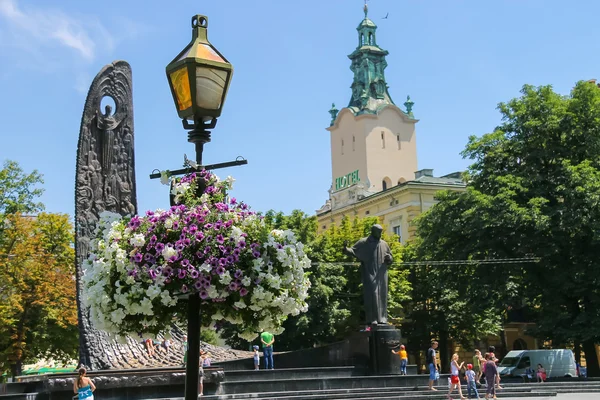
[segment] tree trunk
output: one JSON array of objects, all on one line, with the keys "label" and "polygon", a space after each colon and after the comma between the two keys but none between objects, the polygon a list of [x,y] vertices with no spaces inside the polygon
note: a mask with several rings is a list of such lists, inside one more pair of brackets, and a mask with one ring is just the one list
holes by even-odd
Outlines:
[{"label": "tree trunk", "polygon": [[588,377],[600,377],[600,367],[596,351],[595,343],[593,339],[588,339],[582,342],[583,348],[585,355],[587,369],[587,373]]},{"label": "tree trunk", "polygon": [[581,365],[581,345],[580,341],[575,341],[574,344],[574,351],[575,359],[577,364]]},{"label": "tree trunk", "polygon": [[449,358],[450,360],[449,351],[449,339],[447,331],[440,331],[439,346],[439,358],[438,362],[441,368],[441,372],[445,373],[449,372]]}]

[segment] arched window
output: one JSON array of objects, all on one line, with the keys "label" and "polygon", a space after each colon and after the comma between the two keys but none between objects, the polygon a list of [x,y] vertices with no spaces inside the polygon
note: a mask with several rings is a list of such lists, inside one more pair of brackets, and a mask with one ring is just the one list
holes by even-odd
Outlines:
[{"label": "arched window", "polygon": [[363,45],[365,44],[365,41],[364,34],[361,34],[360,37],[360,44]]},{"label": "arched window", "polygon": [[513,344],[513,349],[511,350],[527,350],[528,347],[526,342],[523,339],[519,338],[515,340]]},{"label": "arched window", "polygon": [[382,148],[385,149],[385,136],[383,130],[381,133]]},{"label": "arched window", "polygon": [[406,182],[406,179],[402,177],[398,180],[397,184],[400,185]]},{"label": "arched window", "polygon": [[392,187],[392,183],[390,178],[389,177],[385,177],[382,181],[382,190],[387,190],[387,189]]},{"label": "arched window", "polygon": [[370,32],[368,37],[369,39],[369,45],[373,45],[373,34],[371,33]]},{"label": "arched window", "polygon": [[341,153],[343,156],[344,152],[344,141],[342,138],[341,143]]},{"label": "arched window", "polygon": [[353,136],[352,139],[352,150],[355,151],[355,136]]},{"label": "arched window", "polygon": [[397,136],[397,140],[398,150],[401,150],[401,139],[400,134],[395,135]]}]

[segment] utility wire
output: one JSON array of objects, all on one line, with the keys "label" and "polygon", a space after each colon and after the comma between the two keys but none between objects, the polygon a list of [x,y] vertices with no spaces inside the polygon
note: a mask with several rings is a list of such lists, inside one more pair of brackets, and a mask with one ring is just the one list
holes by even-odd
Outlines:
[{"label": "utility wire", "polygon": [[[390,265],[396,267],[405,266],[435,266],[458,265],[486,265],[509,264],[534,263],[540,262],[541,258],[537,257],[530,257],[526,258],[506,258],[502,259],[466,260],[442,260],[420,261],[395,262]],[[323,264],[329,265],[360,266],[360,262],[312,262],[311,265],[315,266]]]}]

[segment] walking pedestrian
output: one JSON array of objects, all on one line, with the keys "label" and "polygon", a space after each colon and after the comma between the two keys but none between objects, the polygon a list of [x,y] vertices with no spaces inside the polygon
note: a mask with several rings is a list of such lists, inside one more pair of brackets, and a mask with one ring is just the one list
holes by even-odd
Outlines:
[{"label": "walking pedestrian", "polygon": [[485,357],[486,361],[484,369],[484,373],[486,380],[486,390],[485,399],[488,399],[491,394],[495,400],[496,398],[496,385],[498,374],[496,363],[491,359],[489,353],[486,353]]},{"label": "walking pedestrian", "polygon": [[468,398],[471,399],[471,393],[473,392],[474,395],[476,399],[480,399],[479,394],[477,388],[477,383],[476,379],[477,375],[472,364],[468,364],[467,366],[467,370],[465,374],[466,375],[467,383]]},{"label": "walking pedestrian", "polygon": [[452,400],[451,394],[453,393],[454,389],[458,389],[458,392],[461,400],[466,398],[462,395],[462,391],[459,374],[462,367],[463,367],[464,363],[463,361],[459,366],[458,362],[459,358],[458,354],[453,354],[450,367],[451,367],[450,387],[447,395],[448,399]]}]

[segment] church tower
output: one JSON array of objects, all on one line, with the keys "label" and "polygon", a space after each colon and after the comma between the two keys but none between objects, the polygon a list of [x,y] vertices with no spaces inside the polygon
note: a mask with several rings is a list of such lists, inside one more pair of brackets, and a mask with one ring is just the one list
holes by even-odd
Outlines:
[{"label": "church tower", "polygon": [[395,105],[389,93],[384,73],[387,66],[386,57],[389,53],[378,45],[376,33],[377,25],[368,18],[368,7],[365,3],[364,10],[365,16],[357,28],[358,34],[358,46],[349,56],[354,77],[351,87],[351,98],[347,107],[339,111],[333,105],[330,112],[332,118],[329,130],[331,139],[332,183],[330,191],[330,207],[334,209],[360,200],[368,196],[391,188],[397,185],[413,179],[417,170],[415,126],[417,121],[412,114],[413,104],[408,96],[404,111]]}]

